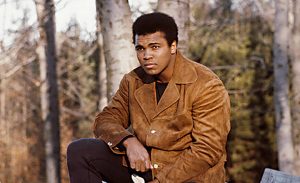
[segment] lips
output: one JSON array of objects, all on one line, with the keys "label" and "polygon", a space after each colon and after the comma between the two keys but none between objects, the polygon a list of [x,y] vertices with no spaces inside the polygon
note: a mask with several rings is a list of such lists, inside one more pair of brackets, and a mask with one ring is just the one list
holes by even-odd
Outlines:
[{"label": "lips", "polygon": [[150,69],[156,66],[156,64],[154,63],[148,63],[144,64],[144,67],[148,69]]}]

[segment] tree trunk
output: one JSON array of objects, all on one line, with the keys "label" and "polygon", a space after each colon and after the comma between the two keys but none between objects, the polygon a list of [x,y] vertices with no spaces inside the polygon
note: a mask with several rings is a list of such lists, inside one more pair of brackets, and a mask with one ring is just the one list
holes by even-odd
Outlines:
[{"label": "tree trunk", "polygon": [[300,176],[300,51],[299,53],[300,47],[300,3],[298,0],[294,0],[293,2],[294,6],[294,12],[293,10],[294,18],[294,23],[292,35],[292,38],[291,55],[292,81],[292,108],[293,128],[294,150],[295,150],[294,159],[294,173],[299,176]]},{"label": "tree trunk", "polygon": [[58,94],[56,67],[57,58],[56,56],[55,33],[55,8],[53,0],[35,0],[39,27],[40,39],[39,46],[37,51],[39,56],[40,66],[41,88],[41,98],[42,118],[44,122],[44,135],[45,145],[46,167],[47,183],[60,183],[60,146],[59,123]]},{"label": "tree trunk", "polygon": [[6,92],[5,88],[7,87],[6,84],[6,80],[1,78],[0,83],[0,152],[1,156],[0,161],[1,159],[0,166],[0,180],[4,182],[8,182],[12,180],[11,176],[10,161],[11,155],[9,147],[10,143],[9,141],[10,137],[9,130],[9,125],[6,119]]},{"label": "tree trunk", "polygon": [[184,1],[176,0],[159,0],[158,2],[157,11],[166,13],[174,18],[178,26],[178,39],[179,37],[178,43],[179,41],[178,47],[181,52],[186,55],[187,55],[188,51],[189,35],[189,29],[190,21],[189,17],[190,11],[189,0]]},{"label": "tree trunk", "polygon": [[105,61],[103,41],[103,37],[101,31],[101,26],[100,17],[101,17],[100,13],[101,9],[100,7],[100,3],[96,3],[96,9],[97,15],[96,19],[97,23],[97,33],[96,31],[97,37],[97,48],[98,46],[97,53],[98,51],[97,58],[97,71],[96,71],[98,78],[98,84],[99,82],[98,88],[99,94],[98,109],[101,110],[107,105],[107,83],[106,66]]},{"label": "tree trunk", "polygon": [[107,76],[107,97],[109,101],[118,88],[120,80],[121,80],[124,74],[128,72],[136,66],[137,66],[137,60],[135,54],[134,48],[132,42],[132,32],[131,28],[132,24],[131,15],[130,9],[127,0],[97,0],[97,10],[100,17],[100,21],[102,30],[104,50],[106,64]]},{"label": "tree trunk", "polygon": [[276,0],[275,3],[276,12],[275,13],[275,29],[273,50],[274,58],[274,98],[276,118],[276,126],[277,142],[279,165],[279,170],[291,173],[293,172],[293,145],[291,132],[291,116],[289,100],[289,85],[288,74],[289,70],[288,61],[288,37],[289,33],[288,22],[288,1],[284,0]]}]

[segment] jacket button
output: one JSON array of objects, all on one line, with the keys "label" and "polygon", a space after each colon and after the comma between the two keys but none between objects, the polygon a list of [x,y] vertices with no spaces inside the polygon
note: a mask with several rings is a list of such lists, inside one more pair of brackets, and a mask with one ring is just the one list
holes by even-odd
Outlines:
[{"label": "jacket button", "polygon": [[153,167],[156,169],[159,167],[158,164],[153,164]]},{"label": "jacket button", "polygon": [[151,130],[150,133],[154,134],[155,132],[156,134],[156,130]]},{"label": "jacket button", "polygon": [[110,142],[106,143],[110,146],[112,146],[112,143]]}]

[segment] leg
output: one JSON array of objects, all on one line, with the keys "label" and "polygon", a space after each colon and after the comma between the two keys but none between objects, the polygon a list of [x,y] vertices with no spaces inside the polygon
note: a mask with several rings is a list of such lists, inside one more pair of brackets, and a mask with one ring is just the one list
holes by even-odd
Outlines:
[{"label": "leg", "polygon": [[97,139],[81,139],[73,142],[68,146],[67,153],[67,161],[70,179],[70,183],[98,183],[103,180],[112,183],[117,183],[119,182],[126,183],[132,182],[130,172],[129,174],[130,169],[126,167],[122,166],[122,157],[113,153],[105,142]]}]

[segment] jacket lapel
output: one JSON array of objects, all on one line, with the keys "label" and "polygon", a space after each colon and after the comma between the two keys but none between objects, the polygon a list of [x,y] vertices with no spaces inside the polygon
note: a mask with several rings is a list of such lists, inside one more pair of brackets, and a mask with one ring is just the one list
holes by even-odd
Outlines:
[{"label": "jacket lapel", "polygon": [[156,108],[155,89],[155,84],[153,81],[152,83],[146,84],[143,85],[134,92],[134,95],[138,103],[142,109],[149,122],[150,122],[153,117],[155,114],[155,113],[154,109]]},{"label": "jacket lapel", "polygon": [[171,80],[168,85],[161,98],[158,104],[156,104],[155,85],[155,83],[145,84],[136,90],[134,94],[136,99],[138,103],[142,109],[149,122],[155,117],[158,115],[173,104],[178,101],[180,96],[179,93],[178,89],[175,83]]},{"label": "jacket lapel", "polygon": [[173,104],[179,100],[180,95],[178,89],[176,85],[173,81],[174,80],[170,80],[170,81],[161,98],[155,110],[155,115],[152,117],[156,117],[158,115]]}]

